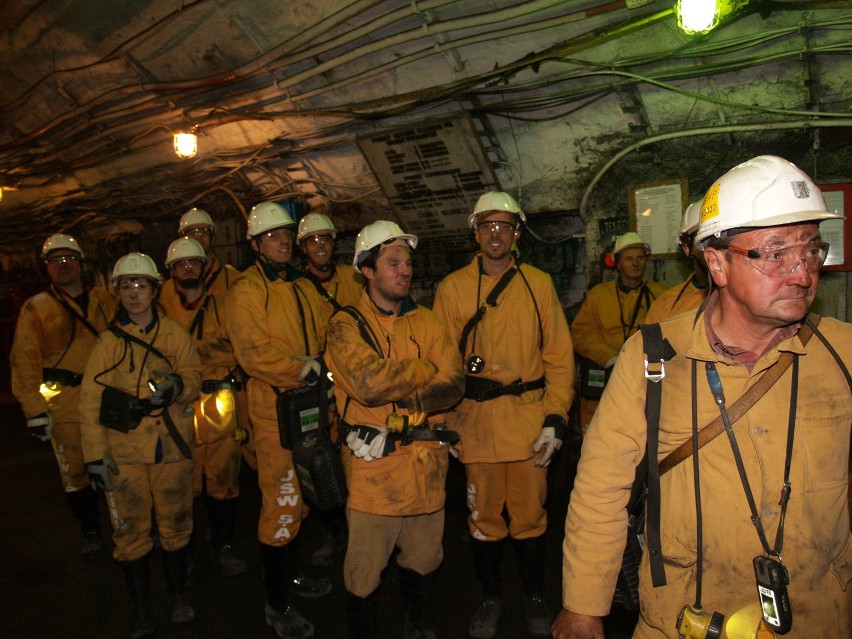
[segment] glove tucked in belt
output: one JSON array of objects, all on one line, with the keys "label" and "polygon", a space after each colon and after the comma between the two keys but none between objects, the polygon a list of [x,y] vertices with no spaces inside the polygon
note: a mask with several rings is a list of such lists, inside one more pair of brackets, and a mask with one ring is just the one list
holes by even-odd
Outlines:
[{"label": "glove tucked in belt", "polygon": [[487,378],[465,375],[466,385],[464,397],[479,402],[490,400],[506,395],[511,395],[518,396],[528,391],[545,388],[545,381],[544,377],[528,382],[523,382],[519,379],[514,382],[505,385]]}]

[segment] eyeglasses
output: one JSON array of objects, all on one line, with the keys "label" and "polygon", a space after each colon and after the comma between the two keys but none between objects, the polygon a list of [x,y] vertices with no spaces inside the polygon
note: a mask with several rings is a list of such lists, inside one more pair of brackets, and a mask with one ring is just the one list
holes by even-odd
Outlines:
[{"label": "eyeglasses", "polygon": [[280,241],[286,238],[291,240],[292,236],[292,230],[288,228],[279,228],[272,230],[268,231],[262,234],[262,236],[273,240]]},{"label": "eyeglasses", "polygon": [[480,223],[476,228],[481,231],[485,231],[495,233],[506,234],[514,232],[515,226],[513,223],[504,221],[487,221]]},{"label": "eyeglasses", "polygon": [[319,244],[324,244],[331,243],[334,239],[329,235],[313,235],[302,239],[303,242],[309,242]]},{"label": "eyeglasses", "polygon": [[192,270],[199,269],[203,266],[204,262],[199,259],[187,259],[178,261],[171,264],[171,268],[174,269]]},{"label": "eyeglasses", "polygon": [[773,277],[787,276],[795,270],[800,264],[804,264],[808,273],[817,273],[827,258],[829,244],[825,242],[811,242],[781,247],[770,247],[746,249],[734,246],[725,247],[729,252],[746,257],[755,269],[764,274]]},{"label": "eyeglasses", "polygon": [[78,262],[81,258],[77,255],[63,255],[59,256],[48,257],[45,263],[53,265],[57,264],[74,263]]},{"label": "eyeglasses", "polygon": [[184,237],[188,237],[192,236],[199,237],[212,235],[210,229],[206,228],[196,228],[194,229],[190,229],[186,230],[183,234]]},{"label": "eyeglasses", "polygon": [[135,291],[144,291],[151,290],[153,286],[150,280],[143,278],[129,278],[120,281],[118,287],[119,292],[124,293]]}]

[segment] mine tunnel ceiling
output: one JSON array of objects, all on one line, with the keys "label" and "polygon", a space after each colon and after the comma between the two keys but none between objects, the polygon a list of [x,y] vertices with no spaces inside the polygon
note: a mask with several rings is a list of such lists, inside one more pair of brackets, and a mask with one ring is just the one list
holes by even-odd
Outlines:
[{"label": "mine tunnel ceiling", "polygon": [[[312,209],[328,211],[343,230],[380,216],[394,217],[443,242],[466,232],[463,218],[482,189],[500,187],[517,195],[531,215],[560,211],[585,213],[603,195],[589,192],[606,171],[648,179],[675,176],[707,181],[731,165],[739,144],[772,152],[790,144],[819,176],[848,181],[852,92],[849,31],[852,15],[848,2],[740,2],[743,6],[707,36],[688,36],[679,29],[671,2],[430,0],[416,1],[133,0],[8,0],[0,5],[2,93],[0,111],[1,252],[28,250],[56,230],[84,233],[99,226],[125,230],[150,221],[174,219],[192,205],[204,208],[217,218],[241,215],[258,201],[298,196]],[[195,131],[199,149],[194,159],[177,158],[171,142],[177,131]]]}]

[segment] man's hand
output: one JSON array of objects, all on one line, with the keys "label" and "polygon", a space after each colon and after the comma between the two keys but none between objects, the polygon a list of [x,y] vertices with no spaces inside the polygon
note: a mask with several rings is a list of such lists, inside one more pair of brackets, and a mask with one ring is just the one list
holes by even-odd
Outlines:
[{"label": "man's hand", "polygon": [[299,380],[310,386],[314,386],[320,381],[321,369],[321,364],[319,360],[319,356],[297,356],[297,359],[303,360],[304,364],[299,376]]},{"label": "man's hand", "polygon": [[52,439],[52,417],[50,413],[46,412],[28,419],[26,423],[28,429],[28,433],[33,437],[41,441],[48,441]]},{"label": "man's hand", "polygon": [[545,419],[541,432],[538,437],[533,446],[533,450],[537,453],[544,449],[540,458],[535,462],[535,466],[544,468],[548,466],[555,452],[561,448],[564,435],[567,426],[565,421],[560,415],[550,414]]},{"label": "man's hand", "polygon": [[558,615],[552,627],[551,632],[554,639],[605,639],[602,618],[593,616],[579,614],[563,608]]},{"label": "man's hand", "polygon": [[170,373],[165,376],[164,380],[157,382],[153,393],[149,399],[151,405],[157,407],[168,406],[173,403],[183,390],[183,382],[181,376],[175,373]]},{"label": "man's hand", "polygon": [[108,491],[112,491],[114,488],[110,474],[118,475],[120,474],[118,466],[111,457],[106,456],[102,459],[86,463],[87,472],[93,488]]},{"label": "man's hand", "polygon": [[368,462],[383,457],[387,435],[387,431],[383,429],[366,426],[357,426],[347,435],[346,442],[357,458],[361,458]]}]

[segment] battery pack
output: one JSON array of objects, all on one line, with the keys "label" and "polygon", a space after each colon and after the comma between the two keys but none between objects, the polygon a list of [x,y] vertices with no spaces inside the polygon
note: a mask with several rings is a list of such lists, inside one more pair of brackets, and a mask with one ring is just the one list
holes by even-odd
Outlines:
[{"label": "battery pack", "polygon": [[344,472],[338,452],[326,438],[315,433],[311,433],[302,438],[293,446],[292,455],[302,489],[302,495],[310,503],[321,510],[327,510],[343,506],[346,502],[347,494]]}]

